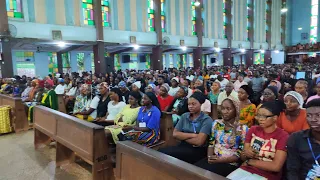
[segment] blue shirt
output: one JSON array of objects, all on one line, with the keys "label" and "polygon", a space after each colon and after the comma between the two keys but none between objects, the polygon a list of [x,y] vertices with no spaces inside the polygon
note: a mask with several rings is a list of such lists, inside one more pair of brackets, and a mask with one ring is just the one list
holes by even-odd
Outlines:
[{"label": "blue shirt", "polygon": [[151,110],[145,111],[146,107],[144,106],[142,107],[141,107],[138,113],[138,115],[137,119],[138,123],[142,123],[144,122],[146,123],[146,127],[157,132],[161,131],[160,130],[160,121],[161,113],[159,109],[155,106],[152,106]]}]

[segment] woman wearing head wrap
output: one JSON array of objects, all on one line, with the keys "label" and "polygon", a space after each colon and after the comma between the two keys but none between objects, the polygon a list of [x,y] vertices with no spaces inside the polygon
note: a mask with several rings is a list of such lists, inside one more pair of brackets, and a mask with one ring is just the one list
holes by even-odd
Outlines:
[{"label": "woman wearing head wrap", "polygon": [[143,92],[141,92],[141,88],[142,86],[141,81],[138,81],[134,82],[131,86],[132,91],[139,92],[141,96],[143,96]]},{"label": "woman wearing head wrap", "polygon": [[164,83],[160,88],[159,95],[157,95],[157,98],[160,104],[160,110],[163,111],[167,111],[167,110],[171,104],[174,99],[174,97],[173,97],[168,94],[170,87],[167,83]]},{"label": "woman wearing head wrap", "polygon": [[201,105],[206,101],[206,96],[199,92],[195,92],[188,100],[188,107],[189,111],[183,114],[175,127],[173,134],[173,137],[182,142],[178,145],[165,148],[158,150],[161,152],[174,157],[183,161],[193,164],[206,157],[207,153],[207,149],[206,144],[208,136],[210,136],[211,132],[212,120],[209,116],[202,112],[201,111]]},{"label": "woman wearing head wrap", "polygon": [[179,78],[175,77],[171,79],[171,85],[170,89],[168,93],[169,95],[174,97],[180,88],[179,85]]},{"label": "woman wearing head wrap", "polygon": [[87,84],[82,84],[80,88],[80,95],[79,95],[76,97],[74,106],[73,111],[73,115],[78,117],[80,119],[84,119],[82,120],[88,119],[78,113],[85,111],[86,105],[89,100],[90,102],[90,98],[92,98],[88,95],[90,95],[89,91],[90,93],[89,85]]},{"label": "woman wearing head wrap", "polygon": [[302,130],[309,129],[309,126],[306,120],[307,115],[306,114],[306,110],[302,108],[302,107],[304,103],[303,97],[297,92],[293,91],[290,91],[285,94],[284,98],[284,102],[286,106],[286,110],[280,114],[279,119],[278,117],[277,125],[278,127],[283,129],[290,134],[297,132]]},{"label": "woman wearing head wrap", "polygon": [[127,83],[126,85],[125,81],[121,81],[118,85],[118,86],[121,91],[121,92],[126,104],[128,104],[130,91],[129,90],[127,87]]},{"label": "woman wearing head wrap", "polygon": [[128,132],[126,135],[127,138],[132,141],[140,144],[146,146],[150,146],[159,141],[160,137],[160,121],[161,113],[159,103],[157,99],[155,94],[150,92],[146,92],[148,93],[145,93],[142,99],[143,106],[140,109],[138,113],[136,124],[133,128],[134,131]]},{"label": "woman wearing head wrap", "polygon": [[[211,112],[211,104],[210,102],[206,97],[205,101],[201,106],[201,111],[209,115]],[[199,92],[203,94],[204,96],[205,94],[205,90],[203,86],[197,86],[195,90],[195,92]]]},{"label": "woman wearing head wrap", "polygon": [[188,112],[188,97],[187,99],[188,92],[188,88],[184,86],[180,86],[178,91],[176,94],[175,98],[172,102],[167,111],[170,113],[172,113],[173,125],[175,126],[178,121],[180,118],[180,116],[186,112]]},{"label": "woman wearing head wrap", "polygon": [[47,79],[44,84],[45,90],[46,88],[46,93],[43,94],[43,99],[42,97],[41,105],[45,106],[52,109],[57,110],[58,108],[58,100],[57,95],[53,89],[51,88],[53,88],[53,84],[52,80],[48,79]]},{"label": "woman wearing head wrap", "polygon": [[282,169],[284,164],[286,160],[287,152],[287,141],[289,136],[287,132],[277,126],[276,123],[280,114],[283,110],[282,105],[277,101],[270,101],[265,103],[264,103],[258,111],[255,117],[259,123],[259,126],[252,126],[248,132],[245,139],[244,151],[241,154],[241,158],[244,162],[241,167],[229,174],[227,178],[234,180],[245,177],[248,179],[261,179],[280,180],[282,177]]},{"label": "woman wearing head wrap", "polygon": [[240,155],[244,144],[245,138],[249,128],[244,124],[241,125],[239,122],[239,103],[231,99],[227,98],[222,102],[221,109],[222,115],[222,119],[215,120],[212,124],[211,134],[209,143],[208,152],[208,156],[202,160],[196,163],[195,165],[202,168],[218,174],[222,176],[226,176],[236,169],[239,165]]},{"label": "woman wearing head wrap", "polygon": [[250,128],[254,123],[254,119],[256,111],[256,106],[250,100],[254,92],[253,92],[252,88],[247,85],[244,85],[240,87],[238,93],[238,98],[240,102],[240,113],[239,120],[240,124],[244,124],[248,126]]},{"label": "woman wearing head wrap", "polygon": [[[35,94],[31,100],[24,103],[27,108],[27,115],[28,119],[32,124],[33,122],[33,110],[34,106],[35,106],[40,103],[44,92],[44,81],[37,80],[35,84],[34,80],[33,79],[32,88],[32,92],[33,90],[35,91],[34,94]],[[30,97],[31,96],[27,97],[30,98]]]},{"label": "woman wearing head wrap", "polygon": [[155,93],[155,91],[156,85],[154,84],[150,84],[146,87],[145,92],[151,92]]},{"label": "woman wearing head wrap", "polygon": [[38,80],[36,79],[32,81],[28,81],[27,83],[27,87],[23,92],[21,95],[21,97],[22,101],[27,102],[32,101],[34,98],[37,88],[36,88],[38,84]]},{"label": "woman wearing head wrap", "polygon": [[140,105],[139,104],[141,100],[141,96],[140,93],[132,91],[129,94],[129,104],[124,107],[121,111],[121,112],[117,114],[114,120],[114,124],[116,124],[112,126],[108,126],[104,129],[106,130],[106,134],[111,133],[112,137],[112,139],[116,144],[119,140],[118,135],[120,134],[122,130],[129,129],[130,129],[135,125],[137,117],[138,117],[138,113],[140,109]]}]

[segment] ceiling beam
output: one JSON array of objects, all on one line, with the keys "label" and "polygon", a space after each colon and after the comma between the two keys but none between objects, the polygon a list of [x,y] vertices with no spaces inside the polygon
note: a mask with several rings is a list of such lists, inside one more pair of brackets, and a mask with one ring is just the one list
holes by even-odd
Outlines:
[{"label": "ceiling beam", "polygon": [[171,48],[169,49],[163,50],[163,53],[174,51],[178,50],[180,49]]},{"label": "ceiling beam", "polygon": [[130,47],[120,50],[112,52],[110,52],[111,55],[118,54],[126,52],[133,50],[133,47]]},{"label": "ceiling beam", "polygon": [[59,51],[58,53],[64,53],[68,52],[73,51],[83,46],[84,45],[73,45],[69,47]]}]

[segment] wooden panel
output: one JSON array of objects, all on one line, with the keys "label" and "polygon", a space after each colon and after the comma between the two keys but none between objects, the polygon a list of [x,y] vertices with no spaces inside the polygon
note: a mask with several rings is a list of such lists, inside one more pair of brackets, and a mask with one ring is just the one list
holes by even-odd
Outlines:
[{"label": "wooden panel", "polygon": [[125,141],[117,143],[117,151],[116,174],[116,178],[119,179],[159,179],[169,179],[198,180],[213,180],[211,179],[219,180],[223,180],[227,179],[223,177],[195,166],[159,152],[151,149],[129,141]]},{"label": "wooden panel", "polygon": [[44,109],[46,107],[36,106],[34,109],[34,124],[35,128],[36,128],[42,132],[53,138],[55,138],[56,134],[57,125],[57,120],[54,114],[53,114],[49,112]]},{"label": "wooden panel", "polygon": [[174,180],[177,178],[172,177],[172,176],[162,172],[154,167],[148,165],[142,161],[133,157],[129,154],[121,154],[121,166],[122,169],[121,174],[121,179],[140,180],[151,180],[149,179],[156,180]]},{"label": "wooden panel", "polygon": [[57,122],[57,133],[56,137],[59,142],[76,152],[81,156],[82,156],[92,162],[93,160],[93,129],[83,126],[75,121],[71,121],[65,117],[57,117],[58,121]]},{"label": "wooden panel", "polygon": [[65,113],[67,113],[66,108],[66,107],[63,95],[57,95],[58,97],[58,111]]}]

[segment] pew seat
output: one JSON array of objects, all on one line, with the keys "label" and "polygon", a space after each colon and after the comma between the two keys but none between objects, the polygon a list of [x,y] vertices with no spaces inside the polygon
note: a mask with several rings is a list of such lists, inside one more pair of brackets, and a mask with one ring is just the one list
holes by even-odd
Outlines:
[{"label": "pew seat", "polygon": [[226,180],[226,178],[206,170],[200,168],[167,155],[146,147],[140,145],[129,141],[124,141],[117,144],[117,150],[116,173],[115,175],[117,180],[123,180],[127,179],[134,180],[187,180]]},{"label": "pew seat", "polygon": [[102,180],[100,179],[109,180],[114,179],[112,162],[111,161],[111,156],[108,150],[108,146],[107,139],[105,135],[104,127],[88,122],[79,119],[52,109],[42,106],[36,106],[34,109],[34,145],[36,149],[45,145],[48,145],[52,140],[56,140],[56,166],[59,167],[66,164],[73,163],[77,155],[92,166],[92,172],[93,180]]}]

